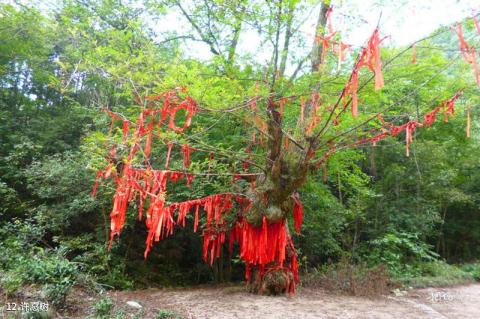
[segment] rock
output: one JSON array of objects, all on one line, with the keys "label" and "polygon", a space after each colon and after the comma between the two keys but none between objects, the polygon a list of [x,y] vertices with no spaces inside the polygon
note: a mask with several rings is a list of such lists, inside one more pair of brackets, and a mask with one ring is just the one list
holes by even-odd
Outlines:
[{"label": "rock", "polygon": [[143,306],[138,303],[139,302],[133,301],[127,301],[126,304],[130,307],[137,309],[141,309],[142,307]]},{"label": "rock", "polygon": [[392,291],[395,296],[397,297],[401,297],[407,295],[407,292],[405,291],[401,291],[401,290],[397,288],[398,289],[395,289]]}]

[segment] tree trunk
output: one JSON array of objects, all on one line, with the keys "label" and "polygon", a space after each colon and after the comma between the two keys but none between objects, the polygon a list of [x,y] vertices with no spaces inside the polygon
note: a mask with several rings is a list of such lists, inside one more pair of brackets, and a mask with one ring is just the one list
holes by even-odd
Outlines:
[{"label": "tree trunk", "polygon": [[[258,179],[255,189],[250,191],[249,196],[252,204],[251,208],[245,217],[247,222],[254,226],[261,227],[264,216],[269,224],[274,224],[286,219],[289,213],[293,212],[294,202],[292,196],[306,181],[308,166],[302,152],[282,150],[283,140],[282,119],[272,98],[267,103],[267,113],[269,117],[267,122],[268,132],[268,153],[265,176]],[[273,263],[262,270],[258,268],[251,269],[249,288],[251,292],[263,294],[271,294],[275,295],[289,290],[289,286],[293,281],[293,275],[289,269],[292,258],[296,254],[293,245],[286,245],[284,268]],[[287,225],[286,227],[286,238],[290,237]]]},{"label": "tree trunk", "polygon": [[323,37],[326,23],[327,22],[326,15],[327,11],[329,8],[329,4],[325,3],[327,2],[322,0],[317,21],[315,36],[312,53],[311,54],[312,72],[318,72],[320,67],[321,62],[322,42],[317,40]]},{"label": "tree trunk", "polygon": [[288,9],[287,14],[287,23],[286,27],[284,44],[283,49],[281,53],[281,59],[279,71],[279,76],[280,78],[284,76],[288,56],[290,40],[292,35],[292,31],[293,15],[295,7],[293,2],[291,2]]},{"label": "tree trunk", "polygon": [[295,191],[305,183],[308,170],[308,164],[303,161],[302,153],[294,151],[286,152],[282,152],[283,139],[282,122],[282,118],[272,98],[270,98],[267,107],[267,114],[270,116],[267,122],[268,132],[268,154],[266,168],[266,176],[258,180],[255,190],[251,192],[250,197],[252,204],[252,208],[246,217],[248,222],[253,225],[257,226],[261,225],[263,215],[265,215],[269,223],[274,223],[286,218],[287,214],[292,211],[293,203],[291,196]]},{"label": "tree trunk", "polygon": [[[250,280],[248,283],[248,288],[249,292],[264,295],[278,295],[287,293],[289,290],[289,285],[294,282],[294,276],[292,272],[286,269],[291,268],[291,262],[292,258],[296,253],[296,251],[287,245],[285,253],[286,259],[283,270],[275,266],[279,266],[273,263],[267,266],[268,271],[261,271],[258,266],[251,270],[251,275]],[[289,231],[287,226],[286,230],[287,236],[290,236]]]},{"label": "tree trunk", "polygon": [[242,6],[242,7],[239,13],[238,12],[239,16],[236,16],[235,20],[235,24],[233,32],[233,36],[231,42],[228,52],[227,65],[229,66],[233,65],[235,57],[236,51],[236,50],[241,32],[242,26],[242,22],[245,10],[245,6]]}]

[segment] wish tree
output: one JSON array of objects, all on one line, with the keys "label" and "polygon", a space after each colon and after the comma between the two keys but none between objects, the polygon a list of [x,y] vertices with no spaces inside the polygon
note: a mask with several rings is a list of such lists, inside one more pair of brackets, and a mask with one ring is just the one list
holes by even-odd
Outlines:
[{"label": "wish tree", "polygon": [[[365,45],[357,48],[341,41],[331,23],[332,8],[323,5],[319,21],[321,32],[317,32],[315,42],[319,63],[313,67],[315,72],[325,72],[341,63],[352,65],[341,91],[328,95],[321,94],[318,86],[286,96],[277,92],[278,74],[277,60],[270,77],[255,81],[255,94],[241,104],[228,106],[221,110],[224,116],[232,116],[242,120],[248,133],[244,152],[236,155],[202,143],[196,138],[199,133],[194,130],[196,116],[218,113],[201,105],[190,96],[188,86],[173,88],[156,94],[143,96],[137,92],[134,105],[138,110],[138,117],[132,118],[106,108],[104,112],[111,117],[111,130],[122,131],[121,142],[110,145],[107,167],[99,170],[93,192],[94,196],[100,179],[111,179],[116,188],[111,212],[110,243],[120,235],[128,217],[144,220],[146,226],[145,259],[155,243],[173,235],[176,230],[187,225],[186,219],[193,219],[193,229],[203,237],[203,259],[212,266],[225,248],[232,254],[233,248],[238,245],[240,258],[245,263],[245,278],[253,292],[268,293],[295,292],[295,286],[299,282],[297,254],[292,237],[293,232],[301,233],[303,209],[299,191],[309,177],[319,174],[327,178],[329,159],[342,150],[377,144],[390,136],[405,141],[406,157],[410,156],[410,146],[417,128],[427,129],[442,115],[445,123],[456,113],[455,104],[462,97],[462,88],[445,100],[432,102],[431,108],[418,119],[387,120],[391,105],[378,112],[362,115],[361,91],[373,83],[374,90],[382,90],[388,83],[381,72],[396,59],[404,54],[412,54],[412,63],[422,63],[416,55],[416,46],[424,40],[419,40],[389,60],[382,62],[381,47],[383,40],[379,27],[375,28]],[[183,201],[171,201],[169,190],[173,183],[184,183],[188,186],[195,180],[206,180],[213,177],[229,178],[230,184],[225,186],[225,191]],[[451,27],[459,40],[459,53],[472,66],[475,78],[479,82],[476,50],[464,39],[461,23]],[[206,162],[222,161],[228,164],[230,172],[192,169],[192,154]],[[182,169],[171,169],[171,157],[182,158]],[[136,202],[139,210],[131,217],[128,206]],[[470,136],[470,109],[467,108],[467,135]],[[154,149],[163,154],[161,163],[153,154]]]}]

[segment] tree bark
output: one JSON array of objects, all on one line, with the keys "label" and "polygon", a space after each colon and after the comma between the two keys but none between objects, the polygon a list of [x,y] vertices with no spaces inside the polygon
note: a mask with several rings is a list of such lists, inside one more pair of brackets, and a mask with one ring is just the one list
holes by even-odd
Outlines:
[{"label": "tree bark", "polygon": [[285,72],[287,59],[288,59],[288,55],[291,36],[292,36],[292,31],[293,15],[295,8],[295,4],[292,2],[290,2],[287,13],[286,29],[283,49],[281,53],[281,59],[279,71],[279,77],[283,77]]},{"label": "tree bark", "polygon": [[[266,170],[265,176],[258,179],[255,190],[250,192],[252,206],[245,218],[250,224],[258,227],[262,224],[264,215],[269,224],[276,223],[286,219],[289,213],[293,211],[294,202],[291,195],[306,182],[308,168],[308,164],[304,159],[302,152],[291,151],[287,152],[282,148],[284,135],[282,129],[282,118],[272,97],[269,98],[267,106],[267,112],[268,116],[267,127],[269,137]],[[270,269],[265,272],[258,269],[251,269],[249,288],[252,293],[275,295],[287,292],[294,279],[292,273],[289,269],[292,256],[296,253],[293,247],[287,245],[285,253],[286,258],[283,269],[277,268],[275,263],[265,266]],[[286,237],[289,237],[288,225],[286,227]]]},{"label": "tree bark", "polygon": [[280,36],[280,32],[282,16],[282,0],[278,0],[278,8],[276,20],[276,27],[274,44],[272,62],[272,79],[271,84],[272,92],[275,85],[278,74],[278,60],[279,56]]},{"label": "tree bark", "polygon": [[228,52],[227,64],[230,66],[233,65],[234,60],[239,39],[242,28],[242,21],[245,10],[245,6],[242,6],[238,14],[240,15],[235,17],[235,23],[233,32],[233,36],[231,42]]},{"label": "tree bark", "polygon": [[248,222],[253,225],[257,226],[261,225],[263,215],[265,215],[269,223],[274,223],[286,218],[286,215],[292,211],[293,203],[291,196],[295,191],[305,183],[308,170],[308,163],[305,162],[301,152],[289,151],[291,152],[282,152],[282,148],[284,135],[282,129],[282,118],[280,114],[277,110],[277,106],[271,97],[268,102],[267,107],[267,113],[269,117],[267,122],[268,140],[268,150],[266,168],[266,175],[258,180],[256,188],[250,195],[252,204],[252,209],[246,217]]},{"label": "tree bark", "polygon": [[329,8],[329,4],[325,3],[327,2],[322,0],[317,21],[316,29],[315,33],[315,37],[312,51],[311,56],[312,72],[318,72],[320,67],[321,62],[322,42],[317,40],[324,36],[325,25],[327,21],[326,16],[327,11]]}]

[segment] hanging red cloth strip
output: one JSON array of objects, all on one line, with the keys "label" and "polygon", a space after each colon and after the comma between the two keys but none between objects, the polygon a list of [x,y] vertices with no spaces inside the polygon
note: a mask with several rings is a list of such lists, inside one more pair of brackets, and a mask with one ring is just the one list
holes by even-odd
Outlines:
[{"label": "hanging red cloth strip", "polygon": [[441,109],[442,107],[440,106],[438,107],[437,107],[425,115],[424,118],[423,125],[427,127],[429,127],[434,123],[436,116]]},{"label": "hanging red cloth strip", "polygon": [[473,19],[474,24],[478,34],[480,35],[480,26],[476,16],[474,16]]},{"label": "hanging red cloth strip", "polygon": [[368,43],[368,60],[367,65],[371,71],[375,73],[375,90],[381,89],[384,85],[383,77],[381,69],[380,46],[381,41],[379,37],[379,30],[376,28]]},{"label": "hanging red cloth strip", "polygon": [[168,142],[167,145],[167,153],[165,165],[166,170],[168,168],[171,154],[171,149],[172,151],[173,144],[172,142]]},{"label": "hanging red cloth strip", "polygon": [[327,35],[322,38],[320,38],[322,42],[321,60],[321,64],[324,64],[325,62],[326,54],[328,47],[329,49],[329,44],[336,33],[334,32],[329,35]]},{"label": "hanging red cloth strip", "polygon": [[96,197],[96,195],[100,179],[103,177],[103,170],[99,170],[96,177],[95,182],[91,195],[92,197]]},{"label": "hanging red cloth strip", "polygon": [[351,92],[352,98],[351,96],[352,102],[352,116],[357,118],[358,114],[358,99],[357,95],[358,87],[358,69],[354,69],[352,74],[351,83]]},{"label": "hanging red cloth strip", "polygon": [[188,173],[187,176],[187,184],[186,182],[187,187],[191,187],[191,182],[193,181],[194,177],[195,176],[191,173]]},{"label": "hanging red cloth strip", "polygon": [[332,44],[332,48],[335,54],[337,54],[338,58],[337,65],[337,71],[340,71],[342,62],[344,61],[345,57],[345,51],[351,47],[350,45],[345,44],[340,41],[339,42],[335,42]]},{"label": "hanging red cloth strip", "polygon": [[474,72],[475,78],[478,86],[480,87],[480,78],[478,69],[477,58],[476,50],[474,46],[470,47],[466,41],[463,36],[462,28],[462,24],[457,24],[456,28],[453,29],[456,33],[458,37],[459,42],[460,50],[466,62],[472,65]]},{"label": "hanging red cloth strip", "polygon": [[[396,126],[387,122],[380,116],[378,117],[382,124],[382,128],[383,132],[370,137],[359,140],[351,144],[351,146],[356,146],[365,144],[370,142],[374,144],[380,140],[385,138],[388,136],[396,136],[406,130],[406,155],[409,156],[409,147],[412,140],[414,131],[418,127],[430,127],[434,122],[438,113],[443,110],[444,115],[446,120],[448,120],[447,114],[455,114],[455,101],[461,96],[462,92],[461,90],[456,92],[454,96],[447,100],[437,107],[425,115],[422,123],[414,121],[410,121],[400,126]],[[328,156],[328,152],[318,164],[322,164]],[[468,127],[468,120],[467,125]]]},{"label": "hanging red cloth strip", "polygon": [[300,121],[303,122],[304,120],[305,104],[305,98],[303,95],[301,98],[301,104],[300,117]]},{"label": "hanging red cloth strip", "polygon": [[374,144],[377,142],[390,135],[390,133],[388,132],[383,132],[368,138],[362,139],[354,143],[353,146],[364,145],[362,144],[370,143]]},{"label": "hanging red cloth strip", "polygon": [[323,165],[323,181],[325,184],[328,180],[327,164],[326,160]]},{"label": "hanging red cloth strip", "polygon": [[319,113],[319,109],[321,105],[320,96],[318,93],[312,93],[311,98],[311,102],[309,102],[313,105],[312,120],[307,126],[306,131],[307,134],[310,134],[322,120],[322,114],[317,114]]},{"label": "hanging red cloth strip", "polygon": [[406,125],[405,129],[406,131],[406,155],[408,158],[410,153],[409,150],[409,146],[411,142],[413,139],[413,134],[417,126],[421,126],[421,123],[419,123],[415,121],[409,121]]},{"label": "hanging red cloth strip", "polygon": [[379,30],[376,28],[369,40],[366,48],[361,51],[359,58],[352,71],[351,77],[346,84],[343,93],[344,97],[344,105],[347,105],[347,97],[351,94],[352,112],[352,116],[355,117],[358,115],[358,99],[357,95],[358,87],[358,78],[360,69],[365,66],[371,71],[374,72],[375,78],[375,90],[381,89],[384,85],[384,82],[381,68],[380,45],[381,41],[379,37]]},{"label": "hanging red cloth strip", "polygon": [[127,120],[124,120],[123,123],[123,137],[122,144],[125,144],[127,139],[129,129],[129,125],[131,123]]},{"label": "hanging red cloth strip", "polygon": [[299,195],[300,194],[296,193],[292,195],[292,198],[294,202],[293,214],[294,220],[294,226],[295,230],[297,233],[301,233],[301,229],[303,218],[303,205],[300,200]]},{"label": "hanging red cloth strip", "polygon": [[333,28],[331,15],[332,11],[333,11],[331,5],[327,10],[325,16],[327,22],[328,28],[330,33],[333,33]]},{"label": "hanging red cloth strip", "polygon": [[110,213],[111,223],[111,228],[109,248],[111,247],[113,240],[115,235],[119,235],[124,225],[127,207],[131,192],[132,192],[132,188],[130,185],[130,181],[134,176],[135,172],[131,169],[130,165],[125,165],[122,178],[118,180],[117,188],[114,196],[112,212]]},{"label": "hanging red cloth strip", "polygon": [[412,64],[416,64],[417,58],[416,47],[414,44],[412,47],[412,55],[411,62]]},{"label": "hanging red cloth strip", "polygon": [[147,138],[145,144],[144,152],[144,156],[148,159],[150,154],[151,148],[152,135],[152,131],[154,123],[154,120],[153,117],[149,124],[147,131]]},{"label": "hanging red cloth strip", "polygon": [[463,94],[463,91],[459,90],[461,91],[456,92],[456,94],[451,98],[443,103],[443,105],[445,108],[445,109],[444,113],[454,115],[455,113],[455,103],[458,98]]},{"label": "hanging red cloth strip", "polygon": [[255,189],[255,177],[256,176],[252,175],[250,177],[250,187],[253,192]]},{"label": "hanging red cloth strip", "polygon": [[254,265],[264,265],[275,262],[282,266],[285,259],[286,235],[285,221],[281,221],[276,223],[270,224],[267,223],[266,219],[263,219],[261,227],[254,227],[244,220],[241,224],[243,232],[241,241],[240,242],[240,256],[247,264]]},{"label": "hanging red cloth strip", "polygon": [[294,277],[294,281],[297,283],[299,282],[298,269],[297,256],[295,248],[293,242],[292,238],[289,235],[288,238],[288,245],[292,253],[291,263],[290,267]]},{"label": "hanging red cloth strip", "polygon": [[340,62],[343,62],[345,58],[345,52],[348,48],[349,50],[351,46],[342,42],[333,42],[332,40],[332,50],[333,50],[335,54],[337,54],[339,63]]},{"label": "hanging red cloth strip", "polygon": [[[187,96],[184,101],[182,101],[179,105],[175,107],[171,107],[169,110],[170,119],[169,124],[169,128],[175,131],[176,132],[182,132],[191,125],[192,118],[195,113],[197,112],[197,108],[196,104],[191,98]],[[175,123],[175,119],[177,111],[184,109],[186,113],[186,119],[184,125],[181,127],[177,127]]]},{"label": "hanging red cloth strip", "polygon": [[279,99],[279,110],[280,116],[283,116],[284,107],[285,103],[288,103],[288,98],[285,98],[283,97]]},{"label": "hanging red cloth strip", "polygon": [[190,165],[190,151],[191,153],[190,145],[188,144],[183,144],[181,150],[184,160],[184,169],[188,169]]},{"label": "hanging red cloth strip", "polygon": [[194,220],[194,232],[197,232],[199,219],[199,210],[200,206],[198,203],[196,206]]}]

